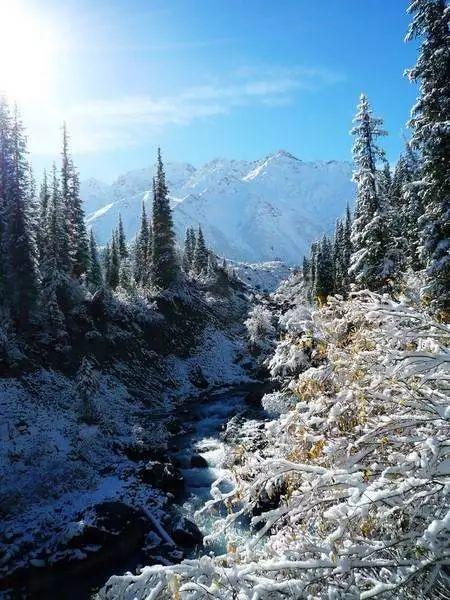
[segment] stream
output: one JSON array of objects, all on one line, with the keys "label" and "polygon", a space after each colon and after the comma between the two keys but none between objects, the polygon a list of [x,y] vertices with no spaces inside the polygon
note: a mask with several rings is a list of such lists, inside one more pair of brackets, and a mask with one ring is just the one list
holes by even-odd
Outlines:
[{"label": "stream", "polygon": [[[248,391],[230,389],[226,392],[222,392],[211,395],[203,402],[196,404],[191,414],[189,432],[172,437],[171,443],[176,449],[172,456],[178,463],[184,478],[185,486],[185,497],[178,509],[180,515],[194,521],[205,536],[211,533],[218,515],[206,513],[198,516],[194,516],[197,511],[202,508],[211,497],[210,491],[212,483],[220,477],[224,477],[218,488],[223,492],[230,491],[233,487],[226,477],[226,472],[221,466],[225,457],[225,444],[222,440],[220,435],[231,417],[250,410],[244,399]],[[221,554],[226,551],[225,539],[219,539],[213,544],[201,549],[200,554],[204,552]],[[191,467],[191,459],[193,455],[200,455],[206,462],[208,467]],[[252,417],[257,416],[261,417],[263,413],[262,408],[252,408]]]}]

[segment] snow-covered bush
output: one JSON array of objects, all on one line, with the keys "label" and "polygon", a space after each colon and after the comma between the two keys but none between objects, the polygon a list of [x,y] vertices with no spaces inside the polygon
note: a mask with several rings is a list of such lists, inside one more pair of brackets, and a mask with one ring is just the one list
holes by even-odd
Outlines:
[{"label": "snow-covered bush", "polygon": [[273,324],[273,316],[270,310],[263,306],[258,304],[250,310],[248,319],[244,322],[248,333],[248,337],[251,347],[260,352],[267,351],[272,344],[276,334],[276,330]]}]

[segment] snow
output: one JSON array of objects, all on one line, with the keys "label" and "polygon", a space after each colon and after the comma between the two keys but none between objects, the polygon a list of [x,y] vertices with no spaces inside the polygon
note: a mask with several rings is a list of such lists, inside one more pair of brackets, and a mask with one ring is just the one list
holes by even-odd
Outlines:
[{"label": "snow", "polygon": [[[238,261],[259,262],[279,260],[291,264],[298,264],[311,243],[325,232],[331,232],[336,218],[342,214],[347,202],[353,202],[354,186],[351,180],[351,165],[345,162],[331,161],[305,162],[284,151],[278,152],[255,162],[217,159],[197,168],[184,163],[166,163],[168,185],[173,202],[175,228],[179,239],[183,240],[186,227],[201,224],[209,244],[216,253]],[[81,186],[81,195],[85,202],[89,225],[93,227],[100,244],[106,244],[121,213],[126,234],[131,240],[138,229],[142,200],[150,207],[153,167],[125,173],[110,186],[90,180]]]}]

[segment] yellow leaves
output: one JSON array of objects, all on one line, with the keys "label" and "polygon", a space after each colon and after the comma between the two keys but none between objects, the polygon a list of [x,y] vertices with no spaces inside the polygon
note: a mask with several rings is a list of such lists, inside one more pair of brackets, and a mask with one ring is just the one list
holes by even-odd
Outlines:
[{"label": "yellow leaves", "polygon": [[313,444],[312,448],[309,450],[307,454],[309,459],[317,459],[321,454],[326,442],[325,442],[324,438]]},{"label": "yellow leaves", "polygon": [[371,536],[375,532],[375,528],[376,522],[374,518],[370,516],[369,516],[361,522],[360,527],[360,533],[366,538]]},{"label": "yellow leaves", "polygon": [[370,468],[369,469],[368,467],[363,470],[363,480],[366,484],[367,483],[370,481],[370,478],[372,475],[373,474]]},{"label": "yellow leaves", "polygon": [[169,589],[170,592],[172,596],[172,600],[181,600],[180,587],[180,579],[179,575],[175,574],[173,574],[170,578],[168,585]]},{"label": "yellow leaves", "polygon": [[379,442],[380,444],[382,449],[384,449],[386,445],[390,444],[389,443],[389,439],[385,436],[381,438]]}]

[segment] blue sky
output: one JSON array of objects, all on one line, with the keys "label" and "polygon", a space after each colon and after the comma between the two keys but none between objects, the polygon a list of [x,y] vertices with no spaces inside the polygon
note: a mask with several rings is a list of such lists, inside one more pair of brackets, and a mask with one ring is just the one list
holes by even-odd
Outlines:
[{"label": "blue sky", "polygon": [[36,17],[37,29],[54,40],[45,92],[21,102],[25,121],[28,125],[34,164],[39,169],[58,153],[59,122],[66,118],[71,132],[76,160],[83,177],[94,176],[109,181],[126,170],[147,165],[153,161],[156,145],[161,145],[166,160],[179,160],[198,164],[216,157],[255,159],[283,147],[303,159],[350,159],[351,139],[348,133],[360,91],[367,93],[377,114],[383,117],[390,136],[383,141],[390,160],[395,160],[402,148],[405,125],[417,90],[403,76],[403,70],[415,62],[416,47],[402,42],[408,25],[407,0],[69,0],[22,0],[21,4]]}]

